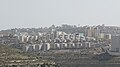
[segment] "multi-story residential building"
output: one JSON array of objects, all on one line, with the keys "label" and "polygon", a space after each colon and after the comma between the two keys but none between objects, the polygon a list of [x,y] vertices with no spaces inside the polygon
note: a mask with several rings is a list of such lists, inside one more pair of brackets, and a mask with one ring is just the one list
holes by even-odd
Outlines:
[{"label": "multi-story residential building", "polygon": [[111,44],[111,51],[120,52],[120,35],[114,35],[113,37],[112,35]]}]

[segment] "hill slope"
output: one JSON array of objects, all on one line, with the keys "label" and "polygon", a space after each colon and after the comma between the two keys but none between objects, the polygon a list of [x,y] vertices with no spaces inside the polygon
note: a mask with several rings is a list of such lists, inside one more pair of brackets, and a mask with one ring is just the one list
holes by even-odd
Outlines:
[{"label": "hill slope", "polygon": [[[25,53],[17,49],[11,48],[7,46],[1,45],[0,46],[0,64],[4,64],[15,63],[43,63],[48,62],[50,61],[44,60],[41,58],[38,59],[38,57],[34,55]],[[46,62],[44,62],[44,61],[45,61]]]}]

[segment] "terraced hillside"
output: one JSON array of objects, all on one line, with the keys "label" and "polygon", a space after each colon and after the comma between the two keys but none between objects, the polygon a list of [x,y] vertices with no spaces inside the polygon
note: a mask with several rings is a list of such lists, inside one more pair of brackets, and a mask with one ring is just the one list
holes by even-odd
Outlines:
[{"label": "terraced hillside", "polygon": [[50,61],[40,58],[39,58],[35,55],[23,53],[23,52],[17,49],[12,48],[2,45],[0,45],[0,67],[4,67],[1,65],[11,65],[11,64],[15,65],[19,64],[17,65],[31,64],[35,65],[36,64],[56,64],[54,62]]},{"label": "terraced hillside", "polygon": [[[59,64],[60,67],[119,67],[120,65],[120,56],[115,56],[117,57],[113,56],[109,59],[101,60],[99,58],[102,58],[102,59],[108,57],[108,55],[107,54],[103,54],[102,56],[102,54],[98,56],[94,55],[90,53],[92,51],[90,50],[89,50],[85,49],[87,50],[83,49],[82,50],[72,51],[66,52],[68,51],[51,51],[47,53],[43,54],[40,54],[41,57],[43,55],[45,58],[50,59],[54,61]],[[93,57],[99,57],[97,58],[99,59],[97,59]]]}]

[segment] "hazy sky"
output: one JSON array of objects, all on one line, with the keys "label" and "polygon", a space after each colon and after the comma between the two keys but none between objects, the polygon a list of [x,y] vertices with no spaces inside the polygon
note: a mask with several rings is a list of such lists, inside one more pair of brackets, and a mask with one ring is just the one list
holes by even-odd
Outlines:
[{"label": "hazy sky", "polygon": [[84,25],[96,25],[100,24],[113,25],[120,25],[120,0],[0,0],[0,30],[3,29],[13,28],[30,27],[40,27],[51,26],[53,24],[57,25],[66,24],[70,24],[79,25],[77,24]]}]

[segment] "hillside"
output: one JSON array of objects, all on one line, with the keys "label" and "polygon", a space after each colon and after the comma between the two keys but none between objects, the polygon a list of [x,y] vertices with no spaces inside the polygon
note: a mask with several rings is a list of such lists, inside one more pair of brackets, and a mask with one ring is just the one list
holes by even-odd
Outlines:
[{"label": "hillside", "polygon": [[54,63],[52,61],[44,60],[46,59],[38,58],[37,56],[30,54],[25,53],[17,49],[12,48],[2,45],[0,45],[0,65],[7,64],[17,64],[15,63],[19,64],[17,63],[21,64],[25,64],[28,63],[32,64],[41,63]]},{"label": "hillside", "polygon": [[107,56],[107,58],[111,57],[107,55],[109,54],[106,54],[94,55],[89,52],[93,51],[90,49],[83,49],[79,50],[69,50],[63,51],[59,50],[57,51],[52,50],[47,53],[42,54],[41,52],[40,56],[44,56],[44,58],[50,59],[54,61],[59,64],[60,67],[119,67],[120,65],[120,56],[113,56],[109,59],[106,59]]}]

